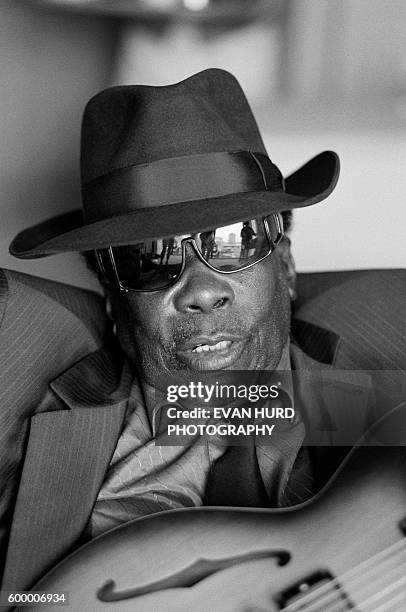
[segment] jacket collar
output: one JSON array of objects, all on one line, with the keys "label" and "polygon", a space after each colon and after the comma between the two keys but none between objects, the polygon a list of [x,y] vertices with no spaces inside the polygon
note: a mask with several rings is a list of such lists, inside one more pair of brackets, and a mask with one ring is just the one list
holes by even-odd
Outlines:
[{"label": "jacket collar", "polygon": [[[30,433],[11,528],[2,588],[27,590],[76,545],[86,526],[122,429],[127,404],[128,392],[132,377],[128,366],[123,367],[120,375],[120,364],[105,349],[91,354],[53,381],[51,387],[54,393],[43,412],[39,412],[31,418]],[[36,517],[28,522],[27,517]]]},{"label": "jacket collar", "polygon": [[[372,378],[369,373],[356,370],[345,370],[334,368],[341,339],[337,334],[304,321],[297,320],[293,328],[297,334],[295,338],[305,339],[304,343],[308,349],[311,338],[315,343],[311,351],[304,352],[297,343],[293,342],[291,348],[292,367],[297,373],[295,391],[295,405],[300,407],[302,417],[305,423],[306,433],[304,444],[309,450],[317,489],[320,490],[330,480],[353,446],[358,444],[370,426],[371,408],[374,402],[374,391]],[[323,358],[314,360],[314,355]]]},{"label": "jacket collar", "polygon": [[50,387],[62,402],[70,409],[75,409],[113,406],[127,400],[133,376],[129,365],[118,350],[111,350],[103,348],[86,357],[50,382]]},{"label": "jacket collar", "polygon": [[300,347],[304,355],[308,357],[312,360],[311,365],[316,368],[317,363],[322,364],[333,365],[336,360],[339,347],[341,340],[339,335],[332,331],[318,326],[304,320],[297,318],[293,318],[291,325],[291,332],[293,343]]}]

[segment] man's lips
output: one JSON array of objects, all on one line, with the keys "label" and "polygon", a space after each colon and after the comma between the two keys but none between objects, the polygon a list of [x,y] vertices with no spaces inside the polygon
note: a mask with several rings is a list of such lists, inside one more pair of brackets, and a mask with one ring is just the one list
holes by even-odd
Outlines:
[{"label": "man's lips", "polygon": [[207,335],[194,336],[187,341],[179,345],[177,348],[179,351],[184,352],[195,351],[196,349],[206,347],[207,350],[212,349],[219,349],[221,344],[221,348],[225,348],[226,344],[228,346],[233,342],[237,342],[243,340],[243,338],[239,336],[227,334],[223,334],[219,335],[205,336]]},{"label": "man's lips", "polygon": [[229,340],[223,340],[211,345],[212,344],[205,343],[196,346],[192,351],[197,353],[202,352],[217,352],[226,350],[230,348],[233,342]]},{"label": "man's lips", "polygon": [[196,336],[183,343],[177,347],[177,356],[191,368],[197,370],[202,370],[223,369],[232,365],[239,357],[245,344],[246,339],[240,336],[228,335],[223,334],[214,336]]}]

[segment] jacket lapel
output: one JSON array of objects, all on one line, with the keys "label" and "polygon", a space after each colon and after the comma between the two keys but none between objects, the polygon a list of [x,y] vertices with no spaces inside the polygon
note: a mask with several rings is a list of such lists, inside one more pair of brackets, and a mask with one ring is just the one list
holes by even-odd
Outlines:
[{"label": "jacket lapel", "polygon": [[[309,355],[310,351],[303,352],[296,344],[292,345],[291,356],[295,379],[295,405],[299,407],[305,425],[306,433],[304,444],[309,450],[317,489],[321,488],[339,467],[353,446],[357,444],[370,426],[371,410],[374,403],[373,381],[367,372],[335,369],[334,364],[340,339],[336,334],[318,326],[313,334],[313,324],[303,322],[305,326],[302,330],[307,332],[307,349],[314,343],[313,354],[321,360],[316,360]],[[323,354],[324,359],[320,359]]]},{"label": "jacket lapel", "polygon": [[[87,357],[50,384],[55,394],[54,405],[48,406],[48,411],[39,413],[32,417],[29,438],[10,535],[9,545],[2,589],[28,589],[48,570],[67,554],[80,537],[85,528],[121,431],[126,408],[131,374],[125,366],[120,377],[117,365],[102,349]],[[25,521],[27,516],[34,518],[29,522]]]},{"label": "jacket lapel", "polygon": [[300,349],[297,345],[293,344],[291,348],[291,358],[295,392],[295,404],[299,409],[306,426],[306,434],[305,444],[309,446],[327,446],[331,447],[355,445],[366,432],[370,424],[370,410],[374,401],[374,394],[373,383],[370,373],[354,370],[343,370],[333,367],[335,363],[329,364],[316,361]]},{"label": "jacket lapel", "polygon": [[[292,322],[291,363],[295,391],[294,405],[303,420],[305,437],[296,447],[300,448],[302,443],[309,448],[312,470],[314,474],[316,488],[320,489],[337,469],[353,445],[357,443],[368,427],[368,413],[373,397],[372,382],[367,374],[355,371],[337,370],[334,366],[340,339],[334,332],[295,318]],[[273,476],[276,492],[272,503],[281,503],[288,480],[293,474],[295,456],[293,455],[287,473]],[[259,469],[264,481],[269,480],[271,452],[269,446],[256,446]]]}]

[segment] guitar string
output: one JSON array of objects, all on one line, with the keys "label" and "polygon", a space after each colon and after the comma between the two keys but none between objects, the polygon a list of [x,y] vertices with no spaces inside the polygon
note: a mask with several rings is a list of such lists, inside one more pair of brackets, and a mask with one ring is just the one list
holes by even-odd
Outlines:
[{"label": "guitar string", "polygon": [[[347,581],[344,586],[340,584],[339,588],[334,591],[330,591],[326,596],[307,604],[313,612],[339,612],[343,603],[342,596],[351,584]],[[386,591],[390,590],[399,583],[399,579],[398,581],[387,586],[365,600],[361,604],[357,604],[357,606],[365,605],[365,601],[369,603],[376,599],[380,599]],[[384,574],[384,578],[386,581],[391,574],[402,572],[402,567],[397,566]],[[371,571],[369,576],[367,573],[362,579],[368,579],[368,585],[364,585],[364,589],[370,586],[370,582],[372,578]],[[328,605],[332,599],[336,599],[341,596],[341,601],[334,601],[327,609],[326,605]],[[351,585],[350,595],[350,599],[352,599],[352,593],[355,591],[353,585]],[[363,590],[362,589],[358,588],[357,592],[358,598]],[[406,578],[402,576],[401,580],[402,582],[406,580]],[[296,603],[303,604],[303,600],[300,600]],[[377,567],[376,570],[381,570],[381,567]],[[395,562],[395,558],[390,560]]]},{"label": "guitar string", "polygon": [[[389,602],[385,602],[383,605],[378,608],[374,608],[376,609],[372,612],[391,612],[392,609],[393,611],[394,612],[399,612],[399,608],[392,608],[392,604],[405,603],[406,603],[406,595],[405,591],[402,591],[399,595],[393,598]],[[388,608],[388,604],[389,606],[390,604],[391,608]]]},{"label": "guitar string", "polygon": [[[406,585],[406,576],[404,576],[393,584],[380,591],[380,592],[370,597],[359,604],[358,604],[361,609],[364,607],[364,609],[369,610],[370,604],[380,600],[386,596],[386,595],[402,586]],[[388,601],[387,599],[384,603],[384,605],[387,605]],[[376,612],[376,607],[374,611]],[[381,605],[378,607],[382,607]],[[367,608],[364,606],[368,606]]]},{"label": "guitar string", "polygon": [[[399,594],[387,600],[376,608],[367,608],[363,607],[370,604],[372,600],[366,600],[360,603],[357,602],[356,606],[352,606],[348,609],[349,604],[342,601],[337,603],[334,607],[322,608],[322,612],[348,612],[348,610],[356,610],[359,612],[389,612],[393,609],[393,612],[399,612],[399,608],[394,609],[392,606],[402,602],[406,602],[406,593],[404,587]],[[402,587],[406,584],[406,577],[396,583],[398,584],[392,586],[388,591]],[[307,609],[306,612],[318,612],[312,607]],[[297,611],[304,610],[303,608],[298,608]],[[345,608],[342,607],[344,603]]]},{"label": "guitar string", "polygon": [[[402,555],[406,550],[404,541],[400,540],[389,547],[369,558],[353,568],[334,578],[330,581],[302,596],[300,600],[300,604],[311,603],[316,603],[316,600],[325,594],[331,594],[331,586],[341,588],[341,581],[345,580],[346,584],[352,581],[356,581],[368,577],[369,566],[373,565],[372,572],[376,569],[381,569],[376,567],[376,562],[385,563],[384,558],[389,556],[389,562],[394,560],[394,555]],[[295,608],[299,602],[293,602],[279,611],[282,612],[294,612]],[[400,549],[397,553],[396,549]]]},{"label": "guitar string", "polygon": [[[385,589],[365,600],[360,602],[356,602],[356,605],[348,609],[349,602],[345,603],[343,600],[335,602],[333,605],[326,608],[326,606],[314,608],[312,604],[306,608],[306,612],[343,612],[343,605],[345,605],[344,611],[349,609],[368,612],[377,612],[377,610],[384,610],[384,612],[388,612],[387,606],[394,600],[399,598],[396,596],[391,599],[393,600],[387,600],[377,608],[371,608],[370,604],[380,599],[390,592],[402,587],[406,584],[406,577],[403,577],[394,584],[390,585]],[[401,595],[406,597],[405,592],[403,588]],[[296,610],[303,609],[303,608],[299,608]],[[337,597],[339,594],[337,591]]]},{"label": "guitar string", "polygon": [[[405,559],[400,560],[395,557],[393,557],[386,562],[386,564],[396,563],[395,567],[387,568],[383,566],[378,566],[373,570],[355,580],[347,581],[341,587],[344,593],[347,589],[353,595],[356,593],[358,601],[362,597],[367,597],[366,590],[370,589],[372,583],[375,590],[379,588],[381,593],[382,592],[399,577],[399,572],[402,575],[406,566]],[[326,611],[324,605],[329,602],[326,599],[322,608],[320,608],[320,602],[319,604],[319,608],[322,612]],[[379,586],[379,582],[384,582],[383,587]],[[356,586],[356,583],[361,581],[360,585]],[[379,572],[378,576],[373,575]],[[375,591],[375,597],[377,594]]]},{"label": "guitar string", "polygon": [[[356,608],[351,608],[362,612],[364,610],[367,612],[388,612],[392,609],[392,605],[399,603],[403,601],[406,602],[406,593],[404,588],[403,588],[406,584],[406,576],[384,591],[388,593],[401,587],[402,587],[402,591],[397,595],[393,596],[391,599],[387,599],[384,603],[373,609],[369,607],[370,603],[375,599],[376,601],[376,596],[360,603],[357,603]],[[334,610],[330,608],[327,611],[322,612],[344,612],[342,608]],[[378,599],[382,599],[383,591],[378,594]],[[399,608],[395,608],[393,612],[399,612]],[[368,608],[364,607],[368,604]]]},{"label": "guitar string", "polygon": [[[357,602],[355,607],[351,604],[351,608],[348,607],[350,604],[342,600],[336,602],[327,608],[323,605],[321,609],[318,604],[316,609],[311,603],[309,607],[303,608],[303,602],[299,600],[292,605],[296,606],[296,612],[305,610],[305,612],[346,612],[349,610],[355,610],[369,612],[390,612],[389,606],[402,601],[406,601],[406,593],[404,587],[406,584],[406,575],[399,580],[373,596],[361,602]],[[376,608],[371,608],[370,604],[380,599],[386,595],[402,587],[401,593],[392,597],[392,599],[388,599]],[[334,596],[339,596],[338,590]],[[284,608],[279,612],[284,612],[285,608]],[[398,610],[393,611],[398,612]]]},{"label": "guitar string", "polygon": [[[314,612],[318,610],[321,612],[326,612],[327,606],[330,605],[329,612],[333,612],[334,607],[337,608],[338,603],[341,607],[342,601],[337,603],[337,597],[345,593],[346,590],[350,592],[354,591],[356,582],[364,582],[363,589],[358,586],[358,595],[367,587],[369,587],[372,581],[377,579],[372,575],[380,570],[380,576],[387,580],[387,573],[382,573],[383,565],[372,568],[369,572],[346,581],[343,586],[337,577],[324,585],[323,586],[324,594],[320,596],[317,592],[320,588],[310,593],[312,601],[309,601],[309,597],[305,596],[296,602],[292,602],[286,609],[298,610],[297,605],[301,606],[305,605],[307,609],[311,609]],[[392,557],[385,562],[394,563],[399,561],[396,557]],[[399,563],[395,568],[392,568],[391,572],[399,573]],[[366,580],[368,580],[368,584],[364,585]],[[401,572],[403,567],[400,567]],[[331,603],[333,599],[335,602]],[[334,590],[332,589],[338,587]]]},{"label": "guitar string", "polygon": [[[389,560],[392,560],[394,553],[398,554],[395,549],[400,548],[399,554],[402,554],[405,549],[405,543],[401,540],[400,540],[389,547],[362,562],[358,565],[345,572],[339,576],[335,577],[329,582],[324,584],[308,593],[303,595],[301,602],[305,602],[309,600],[314,599],[324,592],[330,592],[331,586],[340,586],[340,582],[345,578],[346,582],[356,579],[351,577],[352,574],[356,575],[359,573],[369,571],[368,566],[372,565],[375,569],[377,561],[378,562],[382,563],[384,558],[390,555]],[[291,604],[290,604],[279,612],[289,612]]]}]

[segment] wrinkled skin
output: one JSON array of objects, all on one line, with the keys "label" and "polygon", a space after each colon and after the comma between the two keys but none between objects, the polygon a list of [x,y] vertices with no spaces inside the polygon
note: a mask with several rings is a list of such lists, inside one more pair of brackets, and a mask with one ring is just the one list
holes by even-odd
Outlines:
[{"label": "wrinkled skin", "polygon": [[[177,371],[180,377],[184,374],[205,370],[241,370],[276,369],[289,334],[290,322],[290,302],[294,292],[295,274],[289,240],[285,237],[274,252],[263,261],[246,270],[227,275],[214,272],[198,259],[191,244],[186,244],[186,267],[178,281],[168,289],[154,293],[113,292],[111,299],[120,343],[127,356],[147,382],[156,387],[163,375],[170,375],[173,381]],[[209,338],[231,338],[232,348],[223,354],[197,354],[193,352],[194,339],[202,336]]]}]

